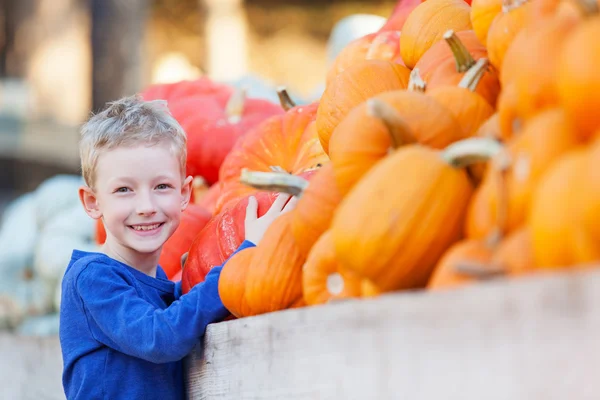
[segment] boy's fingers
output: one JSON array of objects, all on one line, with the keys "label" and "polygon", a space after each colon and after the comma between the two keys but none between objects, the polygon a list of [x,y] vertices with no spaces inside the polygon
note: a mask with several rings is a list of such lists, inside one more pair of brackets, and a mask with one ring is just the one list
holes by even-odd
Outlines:
[{"label": "boy's fingers", "polygon": [[245,220],[246,222],[250,221],[258,219],[257,218],[258,208],[258,204],[256,199],[254,196],[250,196],[248,200],[248,203],[246,209],[246,215]]},{"label": "boy's fingers", "polygon": [[298,200],[299,199],[295,196],[293,196],[285,206],[282,211],[281,214],[286,213],[293,210],[297,204]]},{"label": "boy's fingers", "polygon": [[269,209],[268,213],[272,214],[273,213],[280,213],[287,201],[291,196],[290,194],[284,193],[280,193]]}]

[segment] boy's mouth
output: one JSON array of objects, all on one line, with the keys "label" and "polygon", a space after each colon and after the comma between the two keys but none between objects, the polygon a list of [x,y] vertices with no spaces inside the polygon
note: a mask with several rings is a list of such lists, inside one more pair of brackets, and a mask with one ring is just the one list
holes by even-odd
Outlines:
[{"label": "boy's mouth", "polygon": [[132,225],[128,226],[132,229],[136,231],[151,231],[157,229],[163,225],[165,223],[156,223],[154,224]]}]

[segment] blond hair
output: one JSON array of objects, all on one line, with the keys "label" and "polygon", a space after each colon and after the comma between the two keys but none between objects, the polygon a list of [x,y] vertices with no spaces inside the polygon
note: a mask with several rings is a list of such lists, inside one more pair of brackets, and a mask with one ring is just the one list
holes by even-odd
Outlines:
[{"label": "blond hair", "polygon": [[179,158],[182,170],[184,174],[187,154],[186,147],[186,135],[182,128],[169,111],[165,101],[145,101],[138,95],[127,97],[108,103],[106,108],[93,116],[81,127],[80,153],[82,174],[86,184],[91,188],[95,182],[95,169],[99,155],[104,151],[119,147],[145,143],[149,145],[158,143],[166,140],[171,142],[171,149]]}]

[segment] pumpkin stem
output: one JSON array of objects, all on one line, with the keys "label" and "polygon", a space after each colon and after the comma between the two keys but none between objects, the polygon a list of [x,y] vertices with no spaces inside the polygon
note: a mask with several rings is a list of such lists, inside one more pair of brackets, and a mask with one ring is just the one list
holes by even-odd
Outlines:
[{"label": "pumpkin stem", "polygon": [[480,81],[483,77],[486,72],[489,65],[489,62],[487,58],[481,58],[464,74],[458,85],[459,87],[467,89],[473,92],[475,92]]},{"label": "pumpkin stem", "polygon": [[273,172],[284,173],[288,173],[285,169],[280,166],[270,166],[269,169]]},{"label": "pumpkin stem", "polygon": [[503,145],[497,140],[490,138],[467,138],[453,143],[449,145],[441,152],[441,156],[444,161],[455,168],[462,168],[478,162],[486,162],[503,150]]},{"label": "pumpkin stem", "polygon": [[209,189],[209,186],[206,181],[202,176],[195,176],[192,182],[192,189],[194,196],[194,202],[198,202],[207,193]]},{"label": "pumpkin stem", "polygon": [[506,274],[506,269],[502,267],[493,264],[489,264],[474,262],[467,262],[463,261],[458,263],[454,265],[454,269],[457,273],[465,275],[481,280],[489,279],[497,277]]},{"label": "pumpkin stem", "polygon": [[230,97],[227,103],[225,108],[225,112],[228,118],[228,122],[231,124],[236,124],[240,122],[244,111],[245,102],[246,98],[246,88],[236,88]]},{"label": "pumpkin stem", "polygon": [[344,281],[342,275],[337,272],[327,275],[326,286],[328,291],[331,295],[338,296],[343,292],[344,288]]},{"label": "pumpkin stem", "polygon": [[420,72],[418,68],[415,68],[411,71],[407,89],[410,91],[423,92],[425,92],[426,88],[426,83],[422,78],[420,75]]},{"label": "pumpkin stem", "polygon": [[449,46],[454,58],[457,72],[461,73],[469,70],[475,63],[474,59],[467,48],[459,38],[453,30],[449,30],[444,33],[443,38]]},{"label": "pumpkin stem", "polygon": [[284,86],[281,86],[277,88],[277,94],[282,108],[286,111],[296,106],[296,104],[291,98],[287,90]]},{"label": "pumpkin stem", "polygon": [[590,16],[598,14],[600,10],[599,11],[598,3],[594,0],[578,0],[575,2],[585,16]]},{"label": "pumpkin stem", "polygon": [[399,148],[399,147],[407,144],[416,142],[410,128],[396,109],[387,103],[377,98],[371,98],[366,102],[367,111],[367,115],[381,120],[388,130],[392,141],[393,148]]},{"label": "pumpkin stem", "polygon": [[241,172],[240,181],[244,184],[263,191],[273,191],[287,193],[295,196],[300,197],[308,185],[308,181],[300,176],[292,175],[287,173],[250,171],[245,168]]}]

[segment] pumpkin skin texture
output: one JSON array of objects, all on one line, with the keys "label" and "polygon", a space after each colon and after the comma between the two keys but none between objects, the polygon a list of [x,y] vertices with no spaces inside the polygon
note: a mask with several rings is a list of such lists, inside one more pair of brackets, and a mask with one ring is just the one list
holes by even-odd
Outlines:
[{"label": "pumpkin skin texture", "polygon": [[337,256],[342,266],[369,280],[382,291],[417,288],[424,287],[441,255],[462,236],[463,222],[473,188],[465,169],[450,166],[441,152],[421,145],[408,145],[400,148],[373,167],[342,201],[334,217],[331,229],[333,234]]},{"label": "pumpkin skin texture", "polygon": [[329,227],[335,211],[342,199],[342,196],[337,188],[332,162],[328,163],[315,172],[306,188],[299,199],[294,210],[291,225],[291,229],[301,254],[307,256],[311,248],[319,238]]},{"label": "pumpkin skin texture", "polygon": [[528,19],[530,8],[532,3],[525,0],[503,0],[503,11],[496,15],[489,29],[486,44],[487,44],[488,54],[491,63],[499,72],[501,70],[504,57],[514,38],[525,25]]},{"label": "pumpkin skin texture", "polygon": [[[331,138],[330,149],[330,156],[333,163],[336,181],[341,195],[345,196],[351,189],[378,161],[387,156],[393,143],[389,128],[382,120],[370,114],[366,102],[353,109],[343,121],[339,124]],[[402,90],[378,94],[375,99],[382,101],[394,108],[405,124],[413,138],[420,143],[431,147],[440,149],[462,137],[462,132],[458,123],[450,111],[431,97],[421,93]]]},{"label": "pumpkin skin texture", "polygon": [[[507,150],[510,160],[510,166],[505,175],[505,184],[508,208],[505,228],[507,233],[519,228],[525,222],[533,193],[537,184],[548,168],[564,154],[577,147],[580,143],[575,133],[574,126],[567,120],[563,111],[559,109],[552,109],[544,112],[528,121],[521,133],[507,144]],[[489,167],[483,182],[477,190],[469,207],[466,225],[466,235],[470,238],[482,238],[489,234],[495,226],[499,199],[498,181],[499,177],[494,167]]]},{"label": "pumpkin skin texture", "polygon": [[470,6],[462,0],[427,0],[416,7],[408,17],[404,25],[400,39],[400,46],[402,58],[405,64],[408,68],[412,69],[427,50],[435,43],[442,39],[443,33],[452,28],[455,32],[472,29],[470,18]]},{"label": "pumpkin skin texture", "polygon": [[[188,204],[188,206],[183,212],[181,218],[180,225],[171,237],[167,240],[163,246],[159,260],[159,264],[170,280],[181,270],[181,256],[189,250],[197,234],[204,228],[211,218],[211,213],[199,205],[192,204]],[[106,239],[106,233],[102,221],[98,220],[96,227],[97,231],[97,244],[103,244]]]},{"label": "pumpkin skin texture", "polygon": [[205,96],[211,98],[215,98],[224,104],[233,92],[233,88],[227,85],[214,82],[205,76],[195,80],[187,80],[171,83],[150,85],[140,93],[141,97],[145,100],[165,100],[170,103],[178,99],[196,96]]},{"label": "pumpkin skin texture", "polygon": [[[300,253],[291,234],[291,213],[286,213],[277,218],[267,230],[259,246],[241,251],[232,257],[224,266],[219,282],[219,292],[226,308],[239,312],[238,317],[243,317],[277,311],[304,304],[302,292],[302,266],[305,260]],[[239,279],[240,275],[245,277],[245,285],[243,285],[243,300],[240,295],[242,285]],[[239,256],[250,250],[250,254]],[[236,293],[227,293],[233,289]],[[231,298],[234,304],[228,303]],[[231,274],[227,269],[233,270]]]},{"label": "pumpkin skin texture", "polygon": [[482,44],[486,46],[488,33],[490,27],[494,19],[502,10],[502,0],[473,0],[471,4],[471,12],[470,16],[473,29],[477,37]]},{"label": "pumpkin skin texture", "polygon": [[326,88],[320,100],[316,121],[316,126],[321,144],[325,152],[329,153],[329,140],[334,129],[345,117],[351,109],[375,95],[384,92],[407,88],[410,72],[405,66],[382,60],[366,60],[352,66],[336,76]]},{"label": "pumpkin skin texture", "polygon": [[600,54],[600,43],[598,39],[600,34],[600,17],[590,17],[580,23],[564,41],[563,49],[558,60],[558,69],[556,80],[560,102],[570,119],[574,121],[583,138],[591,138],[600,127],[600,117],[597,112],[600,102],[600,82],[598,78],[598,64],[597,60]]},{"label": "pumpkin skin texture", "polygon": [[528,225],[524,225],[511,233],[502,240],[495,249],[491,260],[491,264],[499,266],[506,270],[508,275],[515,276],[520,276],[527,275],[536,271],[532,247],[531,232]]},{"label": "pumpkin skin texture", "polygon": [[399,50],[399,45],[400,31],[384,31],[366,35],[351,42],[340,52],[329,69],[326,78],[326,84],[328,84],[338,75],[351,66],[361,61],[368,60],[385,60],[399,64],[403,64]]},{"label": "pumpkin skin texture", "polygon": [[323,304],[328,302],[346,298],[356,297],[360,297],[361,293],[361,284],[362,280],[357,276],[340,269],[337,261],[334,247],[333,238],[329,229],[316,241],[307,258],[302,271],[302,280],[303,294],[306,304],[311,305]]},{"label": "pumpkin skin texture", "polygon": [[378,32],[393,31],[401,31],[408,17],[417,6],[425,0],[398,0],[390,16],[384,25],[380,29]]},{"label": "pumpkin skin texture", "polygon": [[317,107],[316,103],[306,106],[298,106],[292,108],[282,115],[269,118],[239,140],[223,162],[220,172],[221,194],[217,202],[217,213],[233,205],[241,198],[257,191],[239,181],[240,174],[243,169],[258,171],[269,172],[273,166],[279,167],[288,172],[297,175],[314,168],[327,162],[329,158],[323,151],[313,123]]},{"label": "pumpkin skin texture", "polygon": [[518,113],[518,101],[516,87],[514,83],[511,83],[503,87],[498,99],[497,109],[498,117],[498,122],[500,129],[500,136],[503,141],[507,141],[518,133],[521,129],[523,122],[522,116]]}]

